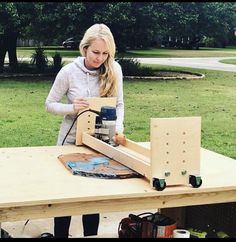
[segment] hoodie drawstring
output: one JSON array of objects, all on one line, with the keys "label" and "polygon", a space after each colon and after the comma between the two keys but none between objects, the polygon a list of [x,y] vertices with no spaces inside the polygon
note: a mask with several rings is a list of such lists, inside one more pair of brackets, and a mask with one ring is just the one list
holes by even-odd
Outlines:
[{"label": "hoodie drawstring", "polygon": [[88,98],[91,94],[90,93],[89,80],[89,74],[87,71],[86,75],[87,79],[86,77],[87,83],[87,88]]}]

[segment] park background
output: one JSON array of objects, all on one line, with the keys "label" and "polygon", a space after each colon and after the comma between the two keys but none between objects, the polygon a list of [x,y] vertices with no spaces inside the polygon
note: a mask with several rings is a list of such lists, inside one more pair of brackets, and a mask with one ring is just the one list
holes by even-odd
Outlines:
[{"label": "park background", "polygon": [[[46,72],[46,67],[53,66],[53,58],[56,54],[61,58],[60,67],[68,62],[68,57],[73,59],[80,54],[78,48],[64,48],[61,43],[67,38],[72,37],[79,42],[85,30],[94,23],[102,22],[108,25],[114,34],[117,46],[117,57],[128,57],[133,61],[124,62],[122,68],[126,71],[141,73],[140,69],[151,69],[154,74],[159,74],[164,71],[183,71],[205,74],[204,78],[200,79],[164,80],[126,78],[130,74],[125,72],[124,85],[125,113],[125,132],[127,137],[135,141],[149,141],[150,124],[150,117],[202,116],[202,147],[236,158],[236,126],[235,73],[158,65],[141,65],[133,59],[137,57],[200,57],[219,56],[230,57],[225,62],[235,64],[236,59],[229,59],[236,54],[236,39],[234,26],[236,26],[236,3],[206,2],[139,2],[96,3],[92,2],[2,2],[0,6],[0,33],[7,38],[7,45],[10,49],[5,49],[5,53],[1,50],[3,66],[1,71],[8,74],[8,78],[1,78],[0,85],[1,94],[0,99],[0,126],[1,134],[0,147],[54,145],[62,117],[46,113],[44,103],[56,74],[54,69],[52,75],[21,77],[10,74],[19,74],[25,70],[24,74],[29,74],[35,56],[39,58],[37,73]],[[14,58],[8,64],[7,57],[12,50]],[[20,41],[29,45],[30,41],[32,46],[18,46]]]},{"label": "park background", "polygon": [[[144,58],[153,57],[159,58],[170,57],[227,57],[225,63],[236,64],[236,60],[230,58],[236,56],[236,38],[235,34],[236,20],[236,3],[230,2],[100,2],[0,2],[0,130],[1,134],[0,147],[38,146],[55,145],[62,117],[46,113],[44,105],[45,100],[58,70],[55,66],[54,57],[59,57],[60,63],[59,68],[80,55],[78,48],[64,48],[61,43],[72,36],[78,43],[86,29],[94,23],[105,23],[112,29],[117,45],[117,57],[122,58],[127,57],[131,58],[129,62],[124,62],[122,68],[127,72],[124,78],[125,119],[125,133],[129,139],[136,141],[149,141],[150,123],[150,117],[202,116],[201,146],[208,149],[236,159],[236,91],[235,72],[220,71],[150,64],[143,65],[135,62],[135,58],[140,57]],[[143,68],[147,71],[151,69],[151,74],[159,75],[163,72],[174,73],[186,72],[203,74],[205,78],[193,79],[170,79],[128,78],[130,70],[139,74]],[[14,234],[20,233],[25,221],[13,223],[4,223],[3,228]],[[31,220],[31,224],[40,224],[41,228],[48,229],[48,222]],[[228,218],[234,219],[231,215],[236,207],[229,204],[228,210],[224,206],[224,213],[230,211]],[[216,226],[223,226],[221,222],[213,220]],[[213,206],[206,206],[204,211],[210,211]],[[229,232],[235,237],[234,228],[230,228]],[[32,237],[33,230],[29,225],[30,232]],[[113,215],[112,222],[116,219]]]}]

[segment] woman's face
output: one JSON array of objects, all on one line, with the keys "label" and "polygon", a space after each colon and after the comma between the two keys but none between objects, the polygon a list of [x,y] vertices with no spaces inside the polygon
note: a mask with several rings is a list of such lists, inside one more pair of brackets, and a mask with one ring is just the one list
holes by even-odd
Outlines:
[{"label": "woman's face", "polygon": [[101,39],[95,39],[87,49],[85,49],[85,65],[87,69],[94,69],[98,68],[105,62],[108,57],[108,50],[105,41]]}]

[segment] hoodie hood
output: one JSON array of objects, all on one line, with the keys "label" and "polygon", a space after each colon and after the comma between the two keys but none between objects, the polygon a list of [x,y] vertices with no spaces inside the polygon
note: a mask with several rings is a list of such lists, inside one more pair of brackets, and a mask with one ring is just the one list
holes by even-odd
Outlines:
[{"label": "hoodie hood", "polygon": [[90,75],[97,76],[98,76],[98,71],[96,70],[90,70],[85,67],[84,63],[85,57],[78,57],[73,61],[75,65],[79,68],[85,73],[87,74],[88,72]]}]

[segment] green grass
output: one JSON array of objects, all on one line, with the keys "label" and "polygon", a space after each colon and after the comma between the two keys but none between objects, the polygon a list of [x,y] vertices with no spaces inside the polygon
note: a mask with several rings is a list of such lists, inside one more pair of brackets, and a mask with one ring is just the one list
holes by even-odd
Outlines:
[{"label": "green grass", "polygon": [[235,64],[236,66],[236,59],[223,59],[225,60],[220,60],[219,62],[227,64]]},{"label": "green grass", "polygon": [[[198,50],[185,50],[175,49],[159,48],[155,48],[143,50],[128,50],[126,54],[117,54],[117,57],[121,56],[132,57],[156,57],[160,58],[175,57],[235,57],[236,52],[236,48],[234,47],[230,47],[228,48],[201,48]],[[48,46],[46,47],[42,47],[45,49],[45,53],[50,57],[54,55],[56,51],[60,53],[62,57],[76,57],[80,55],[80,54],[79,50],[71,50],[63,49],[65,48],[58,46],[56,46],[52,47]],[[17,55],[19,59],[23,57],[30,57],[34,51],[34,47],[18,47],[17,50]]]},{"label": "green grass", "polygon": [[[206,75],[204,79],[186,80],[144,80],[124,79],[124,86],[125,112],[125,133],[130,140],[137,141],[149,141],[150,125],[149,127],[150,118],[163,117],[201,116],[202,120],[202,133],[201,146],[236,159],[236,94],[236,73],[217,71],[211,71],[189,68],[156,66],[156,69],[177,70],[185,71],[200,72]],[[32,146],[55,145],[59,128],[62,118],[61,116],[51,114],[45,111],[44,102],[52,84],[53,78],[46,77],[42,78],[26,78],[15,80],[2,79],[0,83],[0,130],[1,134],[0,147]]]},{"label": "green grass", "polygon": [[174,57],[178,58],[183,57],[231,57],[235,56],[236,52],[236,49],[232,48],[201,48],[198,50],[186,50],[176,49],[160,48],[156,48],[144,50],[128,50],[126,56],[133,57],[144,57],[142,58],[149,57],[166,58],[170,57]]},{"label": "green grass", "polygon": [[19,80],[8,80],[2,79],[0,83],[0,93],[1,91],[0,100],[0,124],[1,136],[0,147],[23,146],[29,146],[51,144],[55,143],[55,139],[58,128],[60,121],[60,117],[48,115],[45,111],[44,103],[50,87],[51,81],[43,81],[34,77],[32,82],[32,78]]},{"label": "green grass", "polygon": [[[234,151],[236,143],[236,96],[235,98],[236,85],[235,80],[236,74],[232,73],[198,70],[205,74],[207,78],[195,80],[149,81],[137,81],[129,80],[125,83],[126,111],[126,126],[128,127],[126,130],[127,136],[136,141],[144,141],[149,140],[149,121],[151,117],[169,117],[192,116],[202,116],[202,146],[226,155],[236,158],[236,152]],[[139,118],[134,114],[139,112]]]}]

